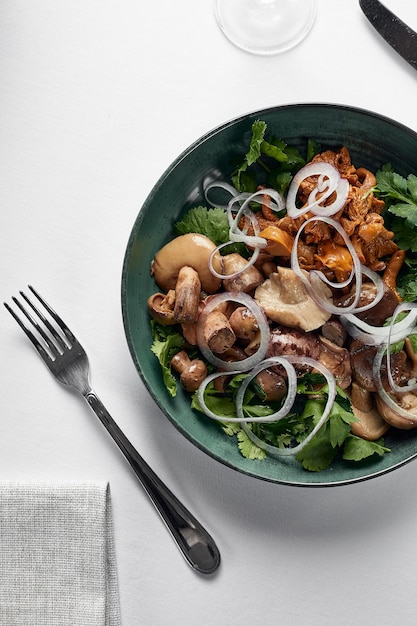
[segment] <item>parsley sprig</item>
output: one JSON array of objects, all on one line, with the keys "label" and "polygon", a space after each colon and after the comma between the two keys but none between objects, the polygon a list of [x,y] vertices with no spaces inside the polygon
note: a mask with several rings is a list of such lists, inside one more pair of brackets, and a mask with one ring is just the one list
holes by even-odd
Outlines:
[{"label": "parsley sprig", "polygon": [[417,176],[413,174],[409,174],[407,179],[392,170],[391,166],[387,164],[376,173],[377,185],[376,193],[385,201],[385,217],[388,224],[395,234],[395,240],[401,249],[411,250],[413,252],[417,252]]}]

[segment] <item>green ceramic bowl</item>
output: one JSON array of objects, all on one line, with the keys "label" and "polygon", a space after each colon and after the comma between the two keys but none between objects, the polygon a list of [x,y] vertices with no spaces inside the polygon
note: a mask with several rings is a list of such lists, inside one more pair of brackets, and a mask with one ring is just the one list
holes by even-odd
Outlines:
[{"label": "green ceramic bowl", "polygon": [[257,111],[230,121],[206,134],[181,154],[161,177],[142,206],[132,230],[125,255],[122,280],[122,307],[125,331],[129,348],[137,370],[156,403],[181,433],[200,449],[225,465],[257,478],[277,483],[300,486],[326,486],[346,484],[376,477],[396,468],[415,458],[417,454],[417,431],[390,431],[385,440],[392,453],[360,463],[337,461],[330,469],[317,473],[306,472],[294,459],[278,460],[271,457],[263,461],[251,461],[242,457],[233,438],[226,437],[210,419],[191,410],[188,395],[179,390],[177,398],[171,398],[165,389],[156,357],[149,350],[152,341],[146,303],[148,296],[157,290],[150,274],[150,265],[155,252],[172,237],[172,225],[189,208],[204,203],[202,191],[204,182],[208,177],[228,180],[232,168],[230,159],[245,152],[253,121],[259,119],[267,121],[268,130],[302,150],[308,137],[319,141],[323,148],[345,145],[350,149],[353,164],[375,170],[389,161],[395,170],[404,175],[417,171],[417,134],[399,123],[372,112],[345,106],[322,104],[298,104]]}]

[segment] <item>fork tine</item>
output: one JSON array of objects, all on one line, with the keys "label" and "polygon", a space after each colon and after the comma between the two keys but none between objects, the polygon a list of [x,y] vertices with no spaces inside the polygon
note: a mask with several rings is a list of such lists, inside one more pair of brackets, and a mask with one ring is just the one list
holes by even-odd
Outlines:
[{"label": "fork tine", "polygon": [[[35,326],[38,332],[39,332],[51,351],[56,355],[61,353],[68,347],[64,339],[57,331],[51,323],[45,316],[26,295],[23,291],[19,291],[22,297],[31,308],[50,333],[50,337],[46,334],[42,327],[37,324],[37,322],[32,319],[22,307],[18,301],[15,302]],[[51,341],[51,337],[55,340],[55,343]],[[35,294],[37,296],[36,291]]]},{"label": "fork tine", "polygon": [[[52,308],[42,297],[35,289],[32,285],[28,285],[29,288],[43,306],[48,312],[65,335],[70,342],[73,343],[77,341],[75,336],[62,319]],[[53,332],[51,328],[51,332]]]},{"label": "fork tine", "polygon": [[31,331],[23,322],[21,319],[9,305],[8,303],[4,302],[5,307],[15,320],[21,328],[32,343],[44,361],[49,361],[51,357],[44,348],[37,338]]},{"label": "fork tine", "polygon": [[[13,297],[13,301],[42,338],[52,357],[55,358],[60,354],[62,354],[65,348],[65,344],[62,338],[57,333],[45,317],[29,299],[22,290],[20,293],[21,297],[29,304],[31,308],[38,317],[40,321],[45,326],[40,325],[37,320],[33,317],[25,307],[17,298]],[[46,329],[50,331],[50,335],[47,334]]]}]

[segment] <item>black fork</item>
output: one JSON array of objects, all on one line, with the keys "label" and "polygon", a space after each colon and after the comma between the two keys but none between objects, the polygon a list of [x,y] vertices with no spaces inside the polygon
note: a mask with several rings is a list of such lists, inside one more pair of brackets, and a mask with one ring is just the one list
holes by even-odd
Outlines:
[{"label": "black fork", "polygon": [[5,302],[4,305],[28,337],[51,372],[60,382],[77,390],[85,399],[119,447],[161,516],[188,563],[197,571],[204,574],[212,574],[220,565],[220,553],[213,539],[204,528],[159,478],[133,446],[110,415],[90,385],[89,362],[85,350],[61,318],[40,295],[33,287],[29,286],[32,297],[32,301],[24,292],[20,292],[21,299],[12,298],[18,312]]}]

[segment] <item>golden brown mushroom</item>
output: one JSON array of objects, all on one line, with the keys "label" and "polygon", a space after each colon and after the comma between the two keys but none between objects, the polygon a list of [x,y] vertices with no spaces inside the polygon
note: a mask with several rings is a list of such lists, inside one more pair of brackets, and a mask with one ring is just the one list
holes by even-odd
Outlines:
[{"label": "golden brown mushroom", "polygon": [[230,292],[233,291],[249,293],[253,292],[264,280],[263,276],[259,270],[253,265],[247,267],[248,261],[243,257],[237,253],[231,253],[223,257],[223,272],[225,276],[231,275],[237,272],[241,272],[233,278],[227,278],[223,279],[223,285],[225,290]]},{"label": "golden brown mushroom", "polygon": [[147,302],[148,310],[153,319],[155,319],[160,325],[172,325],[176,323],[174,316],[175,292],[174,290],[169,290],[167,294],[160,293],[156,293],[149,297]]},{"label": "golden brown mushroom", "polygon": [[[165,291],[175,289],[180,269],[185,266],[191,267],[198,273],[202,288],[207,293],[214,293],[220,289],[222,281],[211,273],[209,266],[209,257],[217,246],[206,236],[194,233],[189,233],[174,238],[157,252],[152,262],[151,273],[159,287]],[[217,251],[213,257],[213,266],[217,273],[222,273],[222,257]]]},{"label": "golden brown mushroom", "polygon": [[188,266],[184,266],[179,271],[175,289],[175,294],[174,317],[175,321],[179,323],[191,323],[196,322],[198,316],[201,291],[201,283],[197,271]]},{"label": "golden brown mushroom", "polygon": [[202,360],[198,359],[191,360],[185,350],[182,350],[175,355],[171,360],[171,367],[180,374],[180,383],[185,390],[191,393],[197,390],[202,381],[207,377],[207,368],[205,364]]},{"label": "golden brown mushroom", "polygon": [[224,353],[227,350],[235,343],[236,336],[230,324],[228,319],[224,313],[216,308],[208,314],[204,322],[203,332],[204,340],[210,350],[215,353],[220,354]]}]

